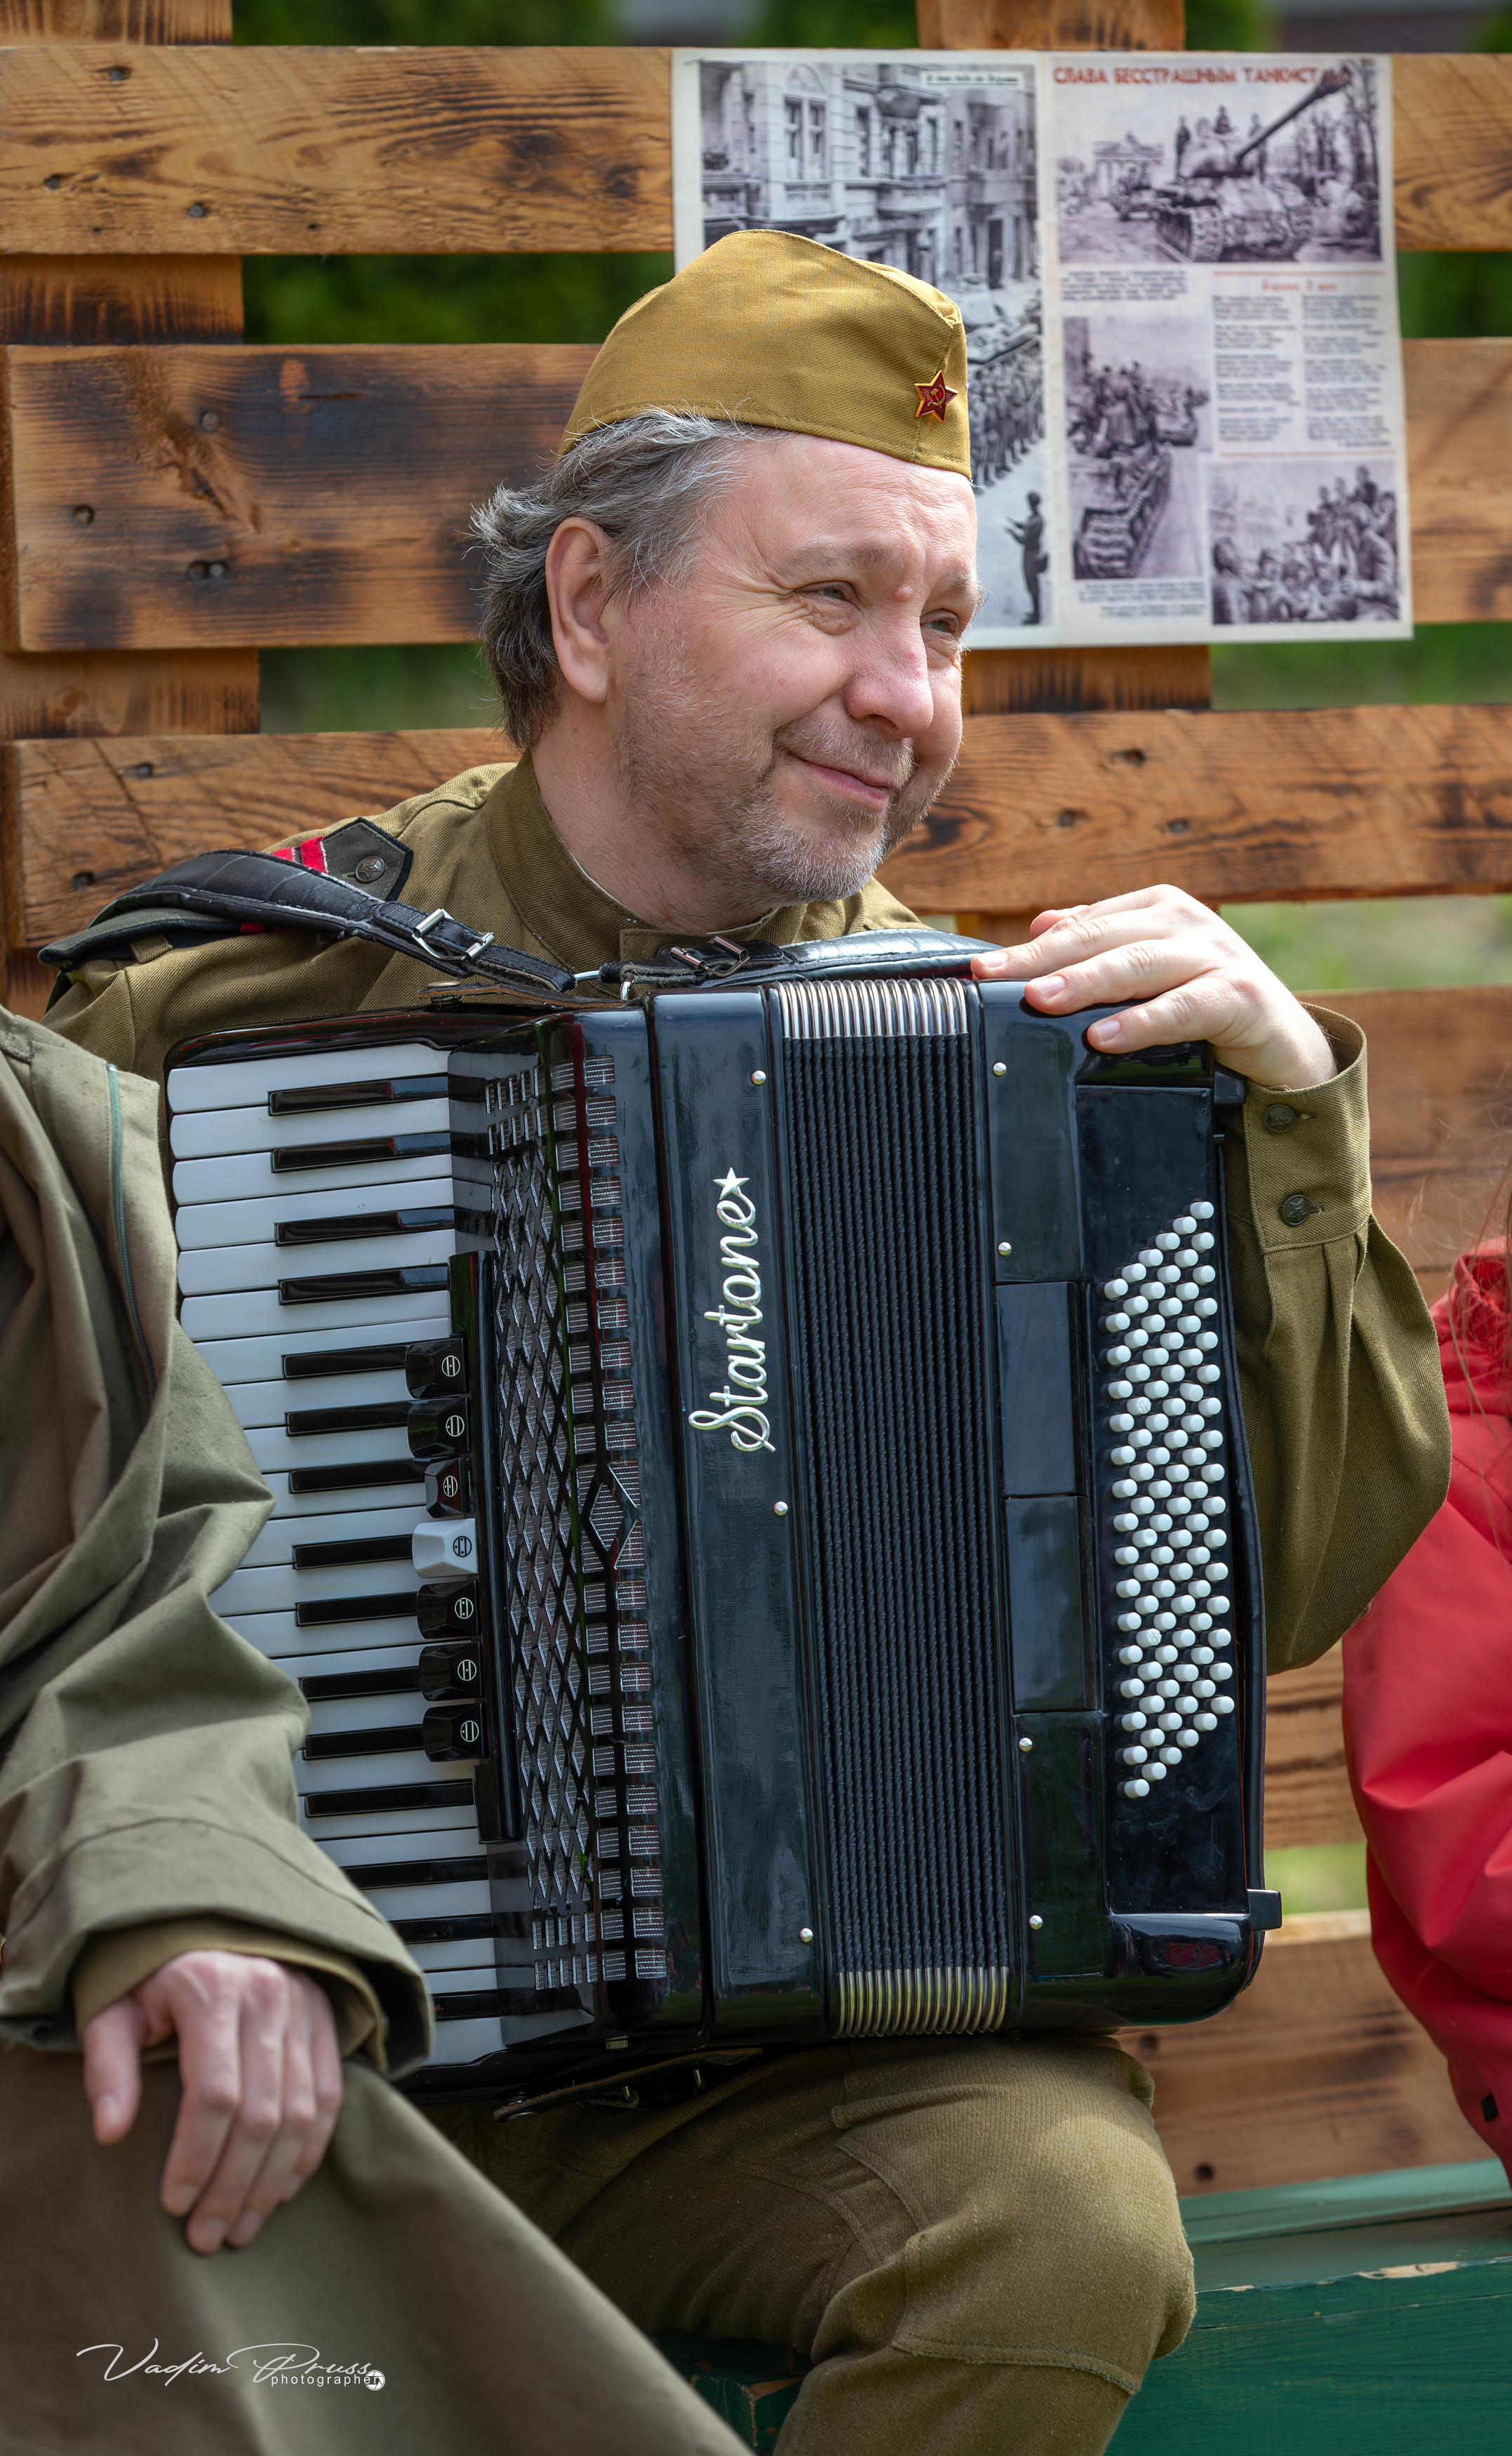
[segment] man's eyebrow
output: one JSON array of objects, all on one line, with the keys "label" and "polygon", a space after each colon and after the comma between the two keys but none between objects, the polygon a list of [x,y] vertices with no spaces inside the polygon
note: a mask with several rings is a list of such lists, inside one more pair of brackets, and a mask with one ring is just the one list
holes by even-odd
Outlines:
[{"label": "man's eyebrow", "polygon": [[[800,554],[776,566],[786,577],[795,580],[806,574],[811,578],[836,575],[849,569],[879,570],[896,561],[896,549],[885,544],[819,539],[806,543]],[[973,600],[973,610],[982,604],[984,593],[977,582],[974,566],[958,566],[946,574],[938,585],[949,592],[970,595]]]}]

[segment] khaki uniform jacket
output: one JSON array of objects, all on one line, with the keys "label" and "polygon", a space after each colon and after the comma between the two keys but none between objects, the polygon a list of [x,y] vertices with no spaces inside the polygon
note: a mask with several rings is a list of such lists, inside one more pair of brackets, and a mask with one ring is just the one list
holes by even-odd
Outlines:
[{"label": "khaki uniform jacket", "polygon": [[[1332,1082],[1285,1096],[1256,1086],[1224,1150],[1230,1250],[1244,1408],[1257,1490],[1272,1669],[1311,1662],[1359,1614],[1443,1500],[1449,1470],[1448,1422],[1433,1329],[1411,1270],[1371,1218],[1363,1037],[1349,1021],[1319,1012],[1341,1071]],[[515,768],[478,768],[386,813],[379,823],[415,851],[405,902],[446,910],[497,938],[576,970],[651,957],[669,933],[644,927],[582,871],[551,824],[527,759]],[[424,965],[360,944],[323,944],[301,933],[273,933],[169,953],[147,941],[135,965],[90,968],[48,1018],[61,1034],[127,1068],[155,1078],[174,1043],[197,1033],[417,1004],[431,975]],[[914,917],[874,883],[848,902],[785,907],[728,935],[787,943],[908,924]]]},{"label": "khaki uniform jacket", "polygon": [[307,1718],[296,1687],[217,1618],[206,1599],[236,1566],[271,1503],[222,1390],[175,1322],[175,1252],[158,1165],[155,1097],[147,1085],[0,1008],[0,2039],[69,2049],[87,2018],[176,1954],[198,1944],[277,1953],[329,1980],[347,2048],[387,2037],[392,2062],[404,2067],[425,2054],[430,2021],[422,1979],[391,1930],[299,1827],[291,1761]]}]

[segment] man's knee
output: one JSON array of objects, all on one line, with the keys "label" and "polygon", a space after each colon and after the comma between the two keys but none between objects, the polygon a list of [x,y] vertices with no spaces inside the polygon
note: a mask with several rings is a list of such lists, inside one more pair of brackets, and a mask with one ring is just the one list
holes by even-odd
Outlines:
[{"label": "man's knee", "polygon": [[993,2045],[978,2057],[942,2058],[938,2086],[869,2118],[853,2098],[846,2140],[850,2153],[886,2179],[917,2220],[897,2258],[851,2280],[833,2303],[823,2334],[839,2336],[864,2319],[856,2302],[890,2302],[892,2341],[901,2351],[953,2361],[1085,2366],[1125,2390],[1136,2388],[1149,2361],[1179,2344],[1193,2309],[1192,2269],[1172,2178],[1149,2114],[1147,2085],[1139,2067],[1105,2039],[1046,2039]]}]

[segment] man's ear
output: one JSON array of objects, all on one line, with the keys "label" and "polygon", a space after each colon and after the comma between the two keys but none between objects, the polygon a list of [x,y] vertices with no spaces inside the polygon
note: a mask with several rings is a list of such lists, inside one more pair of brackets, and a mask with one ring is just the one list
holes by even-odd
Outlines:
[{"label": "man's ear", "polygon": [[603,619],[608,584],[604,564],[608,542],[603,532],[587,520],[573,518],[561,523],[547,549],[544,574],[558,665],[568,688],[594,706],[603,706],[609,695],[611,643]]}]

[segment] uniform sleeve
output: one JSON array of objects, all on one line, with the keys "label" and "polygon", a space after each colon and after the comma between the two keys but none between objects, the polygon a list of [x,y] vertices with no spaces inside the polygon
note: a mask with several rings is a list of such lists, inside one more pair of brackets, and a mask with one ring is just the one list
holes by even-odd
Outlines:
[{"label": "uniform sleeve", "polygon": [[235,1920],[202,1917],[163,1921],[113,1931],[92,1937],[75,1964],[72,1979],[75,2029],[80,2038],[92,2018],[144,1983],[170,1961],[194,1952],[219,1951],[270,1959],[305,1970],[323,1985],[333,2004],[342,2057],[365,2051],[382,2070],[385,2062],[382,2041],[386,2024],[371,1981],[354,1961],[328,1949],[297,1942],[276,1929],[262,1930]]},{"label": "uniform sleeve", "polygon": [[1297,1092],[1250,1086],[1239,1134],[1230,1132],[1224,1149],[1231,1271],[1242,1396],[1260,1531],[1270,1668],[1274,1672],[1316,1660],[1358,1618],[1439,1507],[1447,1489],[1450,1457],[1448,1420],[1434,1326],[1410,1267],[1371,1217],[1365,1054],[1362,1034],[1346,1018],[1310,1009],[1332,1042],[1340,1071],[1331,1082]]}]

